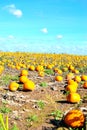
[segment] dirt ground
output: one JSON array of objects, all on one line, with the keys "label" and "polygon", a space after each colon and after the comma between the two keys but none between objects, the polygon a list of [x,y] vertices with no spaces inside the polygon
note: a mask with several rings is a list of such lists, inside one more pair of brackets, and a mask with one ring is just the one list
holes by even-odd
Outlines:
[{"label": "dirt ground", "polygon": [[[68,130],[69,128],[64,124],[63,120],[61,120],[63,116],[63,114],[72,108],[74,108],[80,105],[80,107],[82,107],[87,108],[87,102],[85,101],[79,104],[72,104],[67,102],[66,99],[66,95],[65,97],[64,92],[66,81],[58,82],[54,80],[55,76],[54,74],[52,75],[46,75],[43,77],[38,76],[38,73],[35,71],[29,71],[29,73],[28,78],[35,82],[36,88],[34,91],[23,91],[22,88],[22,83],[20,89],[15,92],[12,92],[8,90],[8,83],[6,84],[3,83],[2,77],[5,75],[15,76],[20,74],[20,71],[16,70],[12,70],[8,68],[4,71],[4,72],[0,77],[0,111],[4,106],[3,110],[4,108],[8,108],[12,111],[9,112],[9,127],[12,128],[15,123],[19,130]],[[78,93],[81,95],[81,99],[82,98],[87,95],[87,91],[86,90],[82,88],[81,84],[80,84],[78,89]],[[56,111],[61,111],[62,115],[62,117],[56,120],[54,116],[51,113]],[[42,82],[46,83],[45,85],[41,86],[41,83],[44,83]]]}]

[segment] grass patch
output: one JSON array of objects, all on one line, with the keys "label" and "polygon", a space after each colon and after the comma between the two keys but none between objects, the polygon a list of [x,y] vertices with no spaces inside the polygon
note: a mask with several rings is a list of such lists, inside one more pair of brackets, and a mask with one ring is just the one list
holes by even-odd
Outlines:
[{"label": "grass patch", "polygon": [[44,72],[49,75],[53,75],[54,73],[54,71],[50,69],[45,69]]},{"label": "grass patch", "polygon": [[41,82],[40,85],[42,87],[47,87],[47,83],[45,82]]}]

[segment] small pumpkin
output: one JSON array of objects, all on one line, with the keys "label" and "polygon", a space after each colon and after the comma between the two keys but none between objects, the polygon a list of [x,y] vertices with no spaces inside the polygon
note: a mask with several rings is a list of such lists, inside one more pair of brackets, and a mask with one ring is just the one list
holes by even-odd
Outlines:
[{"label": "small pumpkin", "polygon": [[87,81],[85,81],[83,85],[83,88],[86,89],[87,89]]},{"label": "small pumpkin", "polygon": [[76,74],[79,74],[79,70],[75,69],[72,71],[72,72]]},{"label": "small pumpkin", "polygon": [[74,77],[74,80],[79,83],[80,81],[81,83],[81,77],[77,75]]},{"label": "small pumpkin", "polygon": [[74,66],[71,65],[67,68],[72,71],[74,70]]},{"label": "small pumpkin", "polygon": [[82,111],[78,109],[74,109],[72,110],[71,110],[65,115],[64,120],[65,124],[69,126],[69,127],[76,128],[84,126],[85,121],[85,117]]},{"label": "small pumpkin", "polygon": [[83,81],[87,81],[87,75],[81,75],[81,80]]},{"label": "small pumpkin", "polygon": [[19,88],[19,84],[14,81],[12,82],[10,82],[9,86],[8,86],[10,91],[15,91]]},{"label": "small pumpkin", "polygon": [[28,71],[24,69],[21,71],[20,77],[21,76],[28,76]]},{"label": "small pumpkin", "polygon": [[35,89],[35,83],[31,80],[26,80],[28,81],[23,84],[23,89],[26,90],[31,90],[31,91]]},{"label": "small pumpkin", "polygon": [[43,77],[44,77],[45,74],[44,71],[39,71],[38,74],[38,76]]},{"label": "small pumpkin", "polygon": [[76,92],[72,93],[69,93],[66,97],[68,102],[72,103],[76,103],[80,102],[80,98],[81,99],[79,94]]},{"label": "small pumpkin", "polygon": [[44,70],[43,66],[39,65],[37,66],[36,66],[35,70],[38,71],[43,71]]},{"label": "small pumpkin", "polygon": [[60,82],[63,81],[63,77],[58,75],[56,77],[55,75],[55,80]]},{"label": "small pumpkin", "polygon": [[35,70],[35,66],[34,65],[30,65],[29,69],[30,71],[34,71]]}]

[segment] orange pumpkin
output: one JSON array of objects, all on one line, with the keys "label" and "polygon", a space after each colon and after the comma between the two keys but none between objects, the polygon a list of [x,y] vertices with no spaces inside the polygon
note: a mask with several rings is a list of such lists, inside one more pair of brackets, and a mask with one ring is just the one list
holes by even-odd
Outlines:
[{"label": "orange pumpkin", "polygon": [[72,71],[74,70],[74,66],[71,65],[67,68]]},{"label": "orange pumpkin", "polygon": [[71,81],[70,83],[70,79],[68,83],[69,85],[73,85],[77,87],[78,87],[78,83],[76,81],[72,80]]},{"label": "orange pumpkin", "polygon": [[63,79],[63,77],[58,75],[58,76],[55,77],[55,80],[58,81],[62,81]]},{"label": "orange pumpkin", "polygon": [[28,79],[28,77],[23,75],[21,76],[20,76],[19,80],[21,83],[25,83]]},{"label": "orange pumpkin", "polygon": [[72,103],[76,103],[80,102],[80,98],[81,99],[79,94],[75,92],[73,93],[69,93],[68,96],[66,96],[68,102]]},{"label": "orange pumpkin", "polygon": [[26,70],[22,70],[20,76],[28,76],[28,71]]},{"label": "orange pumpkin", "polygon": [[87,81],[87,75],[82,75],[81,78],[82,81]]},{"label": "orange pumpkin", "polygon": [[35,70],[38,71],[43,71],[44,70],[43,66],[39,65],[37,66],[36,66]]},{"label": "orange pumpkin", "polygon": [[18,89],[19,85],[19,84],[14,81],[10,83],[9,86],[8,86],[10,91],[16,91]]},{"label": "orange pumpkin", "polygon": [[73,84],[74,80],[73,79],[69,79],[68,82],[68,84]]},{"label": "orange pumpkin", "polygon": [[71,85],[67,85],[65,89],[66,90],[70,92],[76,92],[77,90],[77,86],[72,84]]},{"label": "orange pumpkin", "polygon": [[30,65],[29,70],[34,71],[35,70],[35,66],[34,65]]},{"label": "orange pumpkin", "polygon": [[35,85],[33,81],[31,80],[26,80],[28,81],[23,84],[23,89],[26,90],[34,90],[35,89]]},{"label": "orange pumpkin", "polygon": [[79,70],[75,69],[72,71],[72,72],[76,74],[79,74]]},{"label": "orange pumpkin", "polygon": [[85,117],[83,113],[83,112],[78,109],[74,109],[72,110],[71,110],[65,115],[64,120],[65,124],[66,124],[71,127],[74,128],[76,128],[84,126],[85,121]]},{"label": "orange pumpkin", "polygon": [[81,77],[80,76],[76,76],[75,75],[74,80],[79,83],[80,81],[81,83]]},{"label": "orange pumpkin", "polygon": [[83,85],[83,88],[87,89],[87,81],[85,81]]},{"label": "orange pumpkin", "polygon": [[39,71],[38,76],[43,77],[44,77],[45,73],[44,75],[44,71]]}]

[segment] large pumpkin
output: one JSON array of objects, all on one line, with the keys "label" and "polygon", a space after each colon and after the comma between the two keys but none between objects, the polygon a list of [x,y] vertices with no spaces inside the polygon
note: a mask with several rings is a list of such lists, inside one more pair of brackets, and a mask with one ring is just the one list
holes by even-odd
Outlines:
[{"label": "large pumpkin", "polygon": [[72,103],[76,103],[80,102],[80,98],[81,99],[79,94],[75,92],[76,93],[72,93],[68,94],[67,98],[66,96],[68,102]]},{"label": "large pumpkin", "polygon": [[74,109],[72,110],[71,110],[65,115],[64,120],[65,124],[66,124],[71,127],[74,128],[76,128],[84,126],[85,118],[84,114],[83,113],[83,112],[78,109]]},{"label": "large pumpkin", "polygon": [[76,86],[72,84],[68,85],[67,85],[65,89],[67,91],[72,92],[76,92],[77,90],[77,86]]},{"label": "large pumpkin", "polygon": [[31,91],[35,89],[35,83],[31,80],[26,80],[28,81],[23,84],[23,89],[26,90],[31,90]]}]

